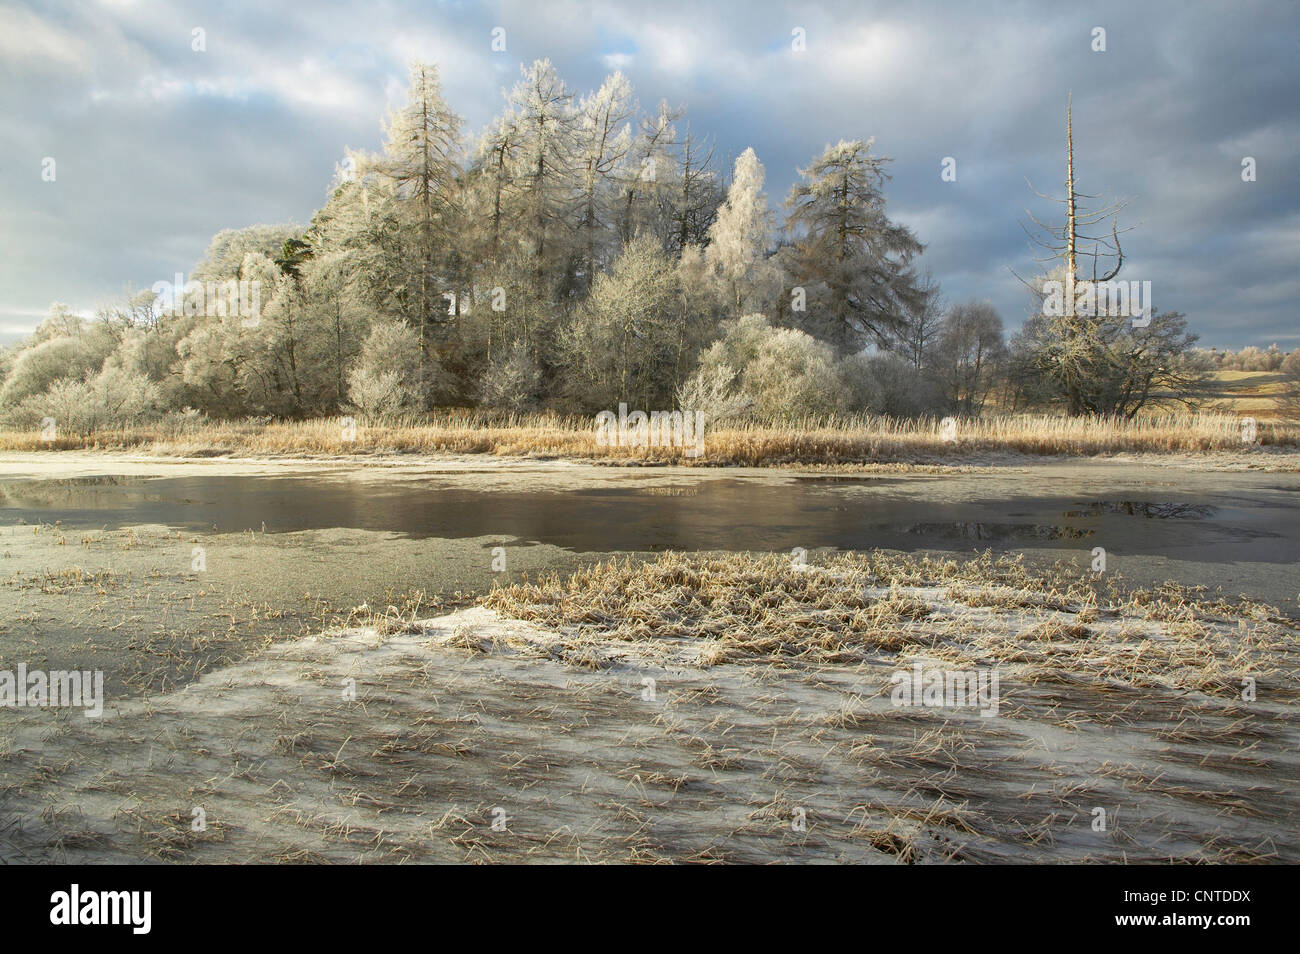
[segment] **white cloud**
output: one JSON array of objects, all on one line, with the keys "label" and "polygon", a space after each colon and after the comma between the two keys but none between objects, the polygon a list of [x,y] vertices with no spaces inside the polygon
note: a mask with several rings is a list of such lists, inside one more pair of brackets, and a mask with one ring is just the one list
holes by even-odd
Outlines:
[{"label": "white cloud", "polygon": [[54,68],[82,72],[93,57],[94,51],[85,33],[79,34],[45,21],[26,9],[0,7],[0,61],[11,68],[21,67],[42,71]]}]

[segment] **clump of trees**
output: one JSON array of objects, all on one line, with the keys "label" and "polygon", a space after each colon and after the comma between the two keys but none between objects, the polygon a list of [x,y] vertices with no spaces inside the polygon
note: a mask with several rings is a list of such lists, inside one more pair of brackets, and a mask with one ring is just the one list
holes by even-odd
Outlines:
[{"label": "clump of trees", "polygon": [[763,164],[751,148],[720,170],[711,143],[691,132],[679,108],[642,109],[620,72],[586,95],[571,91],[548,60],[524,68],[500,115],[472,138],[443,96],[436,65],[412,65],[406,103],[386,118],[379,152],[348,151],[323,206],[306,226],[262,225],[219,232],[188,278],[199,284],[255,283],[261,308],[253,315],[213,307],[190,285],[173,302],[145,290],[86,319],[57,304],[30,339],[0,355],[0,419],[25,428],[49,416],[75,431],[183,416],[302,418],[348,412],[368,421],[418,415],[439,406],[594,412],[626,404],[651,410],[693,406],[716,419],[746,414],[781,417],[850,411],[896,414],[980,414],[992,399],[1019,406],[1063,404],[1072,412],[1134,412],[1161,394],[1193,385],[1198,367],[1182,315],[1160,315],[1146,330],[1060,329],[1035,318],[1007,347],[1000,317],[986,302],[946,305],[933,278],[917,271],[923,245],[885,212],[889,158],[874,153],[872,140],[840,141],[813,158],[785,199],[783,220],[768,202]]},{"label": "clump of trees", "polygon": [[1205,352],[1205,358],[1215,370],[1254,372],[1274,372],[1286,370],[1285,366],[1288,360],[1300,353],[1300,349],[1287,353],[1282,351],[1276,342],[1264,349],[1254,346],[1247,346],[1237,351],[1212,349]]}]

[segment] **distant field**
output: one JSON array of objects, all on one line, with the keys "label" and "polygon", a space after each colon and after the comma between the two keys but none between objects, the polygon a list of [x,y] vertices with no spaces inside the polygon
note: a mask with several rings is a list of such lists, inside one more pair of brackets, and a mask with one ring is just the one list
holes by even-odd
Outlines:
[{"label": "distant field", "polygon": [[1226,413],[1254,416],[1262,420],[1275,419],[1277,412],[1275,401],[1283,386],[1284,375],[1280,372],[1234,371],[1220,371],[1215,374],[1209,409]]}]

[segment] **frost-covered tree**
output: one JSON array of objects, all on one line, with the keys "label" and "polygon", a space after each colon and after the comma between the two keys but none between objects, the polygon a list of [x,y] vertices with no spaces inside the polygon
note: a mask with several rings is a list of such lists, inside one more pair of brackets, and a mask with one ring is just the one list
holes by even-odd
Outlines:
[{"label": "frost-covered tree", "polygon": [[661,101],[654,114],[641,117],[639,130],[632,145],[622,178],[618,217],[618,237],[625,244],[639,234],[645,233],[663,237],[666,233],[662,211],[665,205],[668,186],[675,174],[677,138],[676,122],[681,118],[682,112],[669,107],[666,101]]},{"label": "frost-covered tree", "polygon": [[598,269],[607,263],[608,252],[616,238],[613,228],[620,177],[632,143],[632,132],[629,118],[636,108],[630,83],[621,72],[615,72],[605,80],[600,89],[582,98],[578,105],[574,136],[576,165],[579,174],[576,224],[580,280],[583,287],[590,287]]},{"label": "frost-covered tree", "polygon": [[121,301],[101,307],[97,310],[96,316],[120,342],[125,333],[132,330],[156,331],[162,318],[159,297],[152,289],[127,293]]},{"label": "frost-covered tree", "polygon": [[575,315],[561,339],[564,356],[564,375],[568,391],[584,408],[596,410],[614,408],[621,401],[643,409],[668,409],[676,385],[678,330],[674,315],[678,300],[677,275],[672,262],[651,237],[643,234],[627,245],[609,272],[598,276],[589,298]]},{"label": "frost-covered tree", "polygon": [[[1043,314],[1031,315],[1011,342],[1010,372],[1020,404],[1059,407],[1071,414],[1115,415],[1131,418],[1149,406],[1174,406],[1195,407],[1204,397],[1211,364],[1204,354],[1194,349],[1198,336],[1189,331],[1184,314],[1153,311],[1148,324],[1136,328],[1126,317],[1100,316],[1091,321],[1087,339],[1069,336],[1062,324]],[[1065,375],[1061,365],[1068,364],[1072,370]]]},{"label": "frost-covered tree", "polygon": [[763,188],[765,171],[752,148],[748,148],[736,159],[731,186],[710,230],[706,258],[726,292],[731,312],[738,317],[748,308],[759,304],[768,287],[770,272],[765,263],[772,234],[772,217]]},{"label": "frost-covered tree", "polygon": [[306,266],[303,283],[308,292],[304,305],[310,337],[306,344],[306,355],[313,365],[312,402],[318,413],[334,413],[347,398],[346,370],[359,351],[370,313],[360,297],[344,252],[316,255]]},{"label": "frost-covered tree", "polygon": [[472,248],[472,255],[480,261],[495,262],[514,248],[509,234],[515,155],[518,149],[519,135],[511,114],[507,112],[492,121],[476,142],[465,180],[467,248]]},{"label": "frost-covered tree", "polygon": [[87,348],[83,339],[65,336],[46,340],[18,352],[0,394],[0,405],[14,405],[31,396],[43,394],[55,383],[62,380],[78,380],[101,365],[108,352]]},{"label": "frost-covered tree", "polygon": [[919,292],[912,269],[912,259],[924,249],[909,229],[891,222],[886,214],[883,187],[887,158],[871,155],[871,141],[851,140],[830,147],[800,174],[802,181],[796,183],[787,200],[790,228],[800,236],[789,257],[792,283],[805,289],[807,309],[793,315],[803,329],[834,344],[842,353],[854,352],[870,342],[883,343],[902,328],[907,311],[917,306]]},{"label": "frost-covered tree", "polygon": [[224,418],[238,415],[264,412],[266,408],[250,401],[246,386],[250,365],[247,344],[241,337],[238,326],[214,322],[194,328],[177,342],[176,349],[179,359],[177,368],[183,393],[183,405],[191,406],[210,416]]},{"label": "frost-covered tree", "polygon": [[[201,261],[195,265],[189,278],[204,282],[219,282],[246,277],[241,274],[245,260],[250,254],[272,258],[280,253],[286,241],[301,238],[303,230],[300,226],[289,224],[261,224],[238,229],[224,229],[214,235]],[[164,276],[168,281],[173,276]]]},{"label": "frost-covered tree", "polygon": [[486,407],[519,412],[530,408],[536,403],[542,376],[522,342],[517,342],[506,352],[490,362],[482,376],[479,393],[480,403]]},{"label": "frost-covered tree", "polygon": [[567,222],[578,191],[579,175],[573,159],[577,150],[577,118],[573,104],[573,96],[549,60],[540,60],[522,69],[522,77],[509,96],[507,127],[513,130],[514,147],[509,157],[513,222],[517,235],[537,264],[539,279],[549,271],[554,276],[557,262],[563,262],[568,252]]},{"label": "frost-covered tree", "polygon": [[843,410],[845,402],[834,351],[830,346],[796,329],[775,329],[762,344],[755,358],[742,372],[742,386],[755,397],[755,409],[759,414],[782,417],[797,417],[805,415],[818,415]]},{"label": "frost-covered tree", "polygon": [[54,303],[50,314],[36,330],[26,347],[18,349],[12,357],[9,370],[0,389],[0,405],[13,406],[29,397],[44,394],[56,381],[79,380],[100,370],[117,345],[117,338],[104,323],[87,321],[74,313],[65,305]]},{"label": "frost-covered tree", "polygon": [[409,326],[397,320],[381,319],[374,323],[363,345],[358,360],[348,375],[350,408],[367,421],[389,420],[398,416],[422,411],[426,407],[429,393],[447,385],[442,368],[435,366],[431,376],[429,363],[420,361],[417,335]]},{"label": "frost-covered tree", "polygon": [[458,285],[448,250],[453,247],[460,216],[461,121],[444,100],[436,65],[418,62],[411,66],[406,105],[388,115],[385,125],[386,140],[382,154],[363,165],[363,173],[375,172],[392,188],[375,190],[376,216],[393,220],[401,240],[398,263],[406,263],[403,286],[407,321],[418,330],[421,360],[428,366],[435,362],[435,338],[451,318],[444,293]]},{"label": "frost-covered tree", "polygon": [[662,240],[669,253],[681,254],[690,246],[703,247],[725,197],[714,164],[714,150],[711,144],[704,144],[688,130],[683,136],[671,170],[672,175],[661,195],[664,212],[665,227]]}]

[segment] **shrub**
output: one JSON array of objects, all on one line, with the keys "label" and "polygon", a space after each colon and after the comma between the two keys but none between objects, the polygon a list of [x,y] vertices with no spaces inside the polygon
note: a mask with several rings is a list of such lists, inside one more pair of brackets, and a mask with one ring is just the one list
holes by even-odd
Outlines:
[{"label": "shrub", "polygon": [[[752,314],[723,323],[724,335],[702,354],[694,389],[700,393],[712,393],[712,399],[735,408],[737,402],[750,404],[756,414],[766,417],[792,417],[838,411],[844,408],[844,397],[832,347],[798,330],[773,328],[762,315]],[[721,382],[730,372],[736,376],[738,385],[734,392]]]},{"label": "shrub", "polygon": [[419,338],[409,326],[400,321],[383,319],[374,322],[362,347],[360,357],[348,376],[348,394],[352,411],[366,421],[390,420],[406,413],[424,411],[431,397],[452,386],[452,378],[432,358],[427,376],[421,366]]}]

